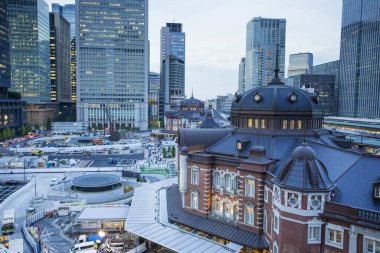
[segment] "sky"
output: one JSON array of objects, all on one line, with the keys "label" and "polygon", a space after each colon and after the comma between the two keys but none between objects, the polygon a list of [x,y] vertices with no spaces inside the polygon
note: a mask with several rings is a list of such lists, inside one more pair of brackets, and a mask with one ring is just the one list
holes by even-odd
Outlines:
[{"label": "sky", "polygon": [[[286,18],[286,70],[288,62],[288,55],[293,53],[306,52],[314,53],[314,65],[339,59],[341,17],[342,11],[342,0],[149,0],[149,16],[150,64],[150,71],[159,72],[160,67],[160,29],[168,22],[175,22],[182,23],[186,38],[186,95],[190,96],[193,89],[195,97],[203,100],[230,93],[235,93],[238,87],[238,67],[241,57],[245,56],[246,23],[254,17],[275,18]],[[50,6],[55,1],[61,4],[74,3],[74,0],[46,0]]]}]

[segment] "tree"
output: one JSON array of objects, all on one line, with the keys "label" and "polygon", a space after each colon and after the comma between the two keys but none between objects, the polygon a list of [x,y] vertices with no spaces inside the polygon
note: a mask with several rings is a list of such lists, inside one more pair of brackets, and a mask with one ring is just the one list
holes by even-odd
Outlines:
[{"label": "tree", "polygon": [[31,125],[27,124],[26,123],[25,128],[26,134],[27,134],[31,132],[32,132],[32,128]]},{"label": "tree", "polygon": [[10,131],[10,136],[11,138],[15,137],[16,131],[15,133],[15,129],[12,128]]},{"label": "tree", "polygon": [[166,148],[162,148],[162,152],[163,158],[166,158],[167,157],[167,153]]},{"label": "tree", "polygon": [[172,145],[171,156],[174,157],[175,157],[176,153],[175,147],[173,146]]},{"label": "tree", "polygon": [[52,122],[51,118],[48,118],[47,121],[46,126],[46,130],[51,131],[52,127]]},{"label": "tree", "polygon": [[25,125],[24,124],[21,128],[21,135],[24,136],[27,134]]}]

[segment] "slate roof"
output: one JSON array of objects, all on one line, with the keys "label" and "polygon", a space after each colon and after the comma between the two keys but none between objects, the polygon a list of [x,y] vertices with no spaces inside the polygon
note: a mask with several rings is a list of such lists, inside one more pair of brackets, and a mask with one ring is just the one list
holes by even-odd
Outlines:
[{"label": "slate roof", "polygon": [[206,117],[204,118],[203,119],[201,123],[198,127],[199,128],[219,128],[219,126],[215,121],[212,115],[207,115],[210,113],[206,113]]},{"label": "slate roof", "polygon": [[[313,112],[313,114],[322,114],[322,106],[313,99],[313,94],[312,94],[302,89],[295,87],[288,86],[281,84],[270,84],[258,87],[250,90],[241,95],[240,95],[239,99],[234,101],[231,108],[231,111],[270,111],[271,113],[282,112]],[[292,103],[288,99],[290,94],[295,94],[297,98],[296,102]],[[259,102],[255,102],[254,97],[257,94],[261,95],[262,100]]]},{"label": "slate roof", "polygon": [[187,226],[204,232],[209,234],[223,238],[238,244],[251,247],[257,249],[267,249],[269,246],[266,241],[264,237],[252,232],[236,227],[238,226],[229,225],[224,223],[188,213],[182,211],[181,204],[181,199],[178,187],[171,187],[166,189],[167,191],[167,202],[169,218],[169,221]]},{"label": "slate roof", "polygon": [[179,139],[180,147],[184,147],[185,146],[189,148],[194,148],[203,150],[207,148],[211,145],[227,136],[228,135],[234,130],[230,128],[225,128],[227,129],[180,129]]}]

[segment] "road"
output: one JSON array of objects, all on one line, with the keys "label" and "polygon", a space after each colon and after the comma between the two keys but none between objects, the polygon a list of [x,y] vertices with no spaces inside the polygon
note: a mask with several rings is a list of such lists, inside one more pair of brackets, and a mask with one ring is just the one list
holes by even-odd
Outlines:
[{"label": "road", "polygon": [[100,154],[84,155],[78,154],[56,155],[49,155],[48,158],[49,160],[58,159],[74,159],[87,160],[91,160],[94,162],[89,166],[92,167],[99,167],[118,166],[115,164],[108,164],[109,158],[115,159],[131,161],[134,160],[143,160],[144,158],[144,154],[142,153],[138,153],[136,154]]}]

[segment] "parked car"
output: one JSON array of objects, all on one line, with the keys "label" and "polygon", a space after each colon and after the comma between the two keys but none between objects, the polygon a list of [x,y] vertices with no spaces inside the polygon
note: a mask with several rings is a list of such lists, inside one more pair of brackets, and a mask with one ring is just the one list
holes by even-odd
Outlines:
[{"label": "parked car", "polygon": [[54,177],[50,183],[50,185],[51,187],[58,184],[59,183],[59,179],[55,178]]}]

